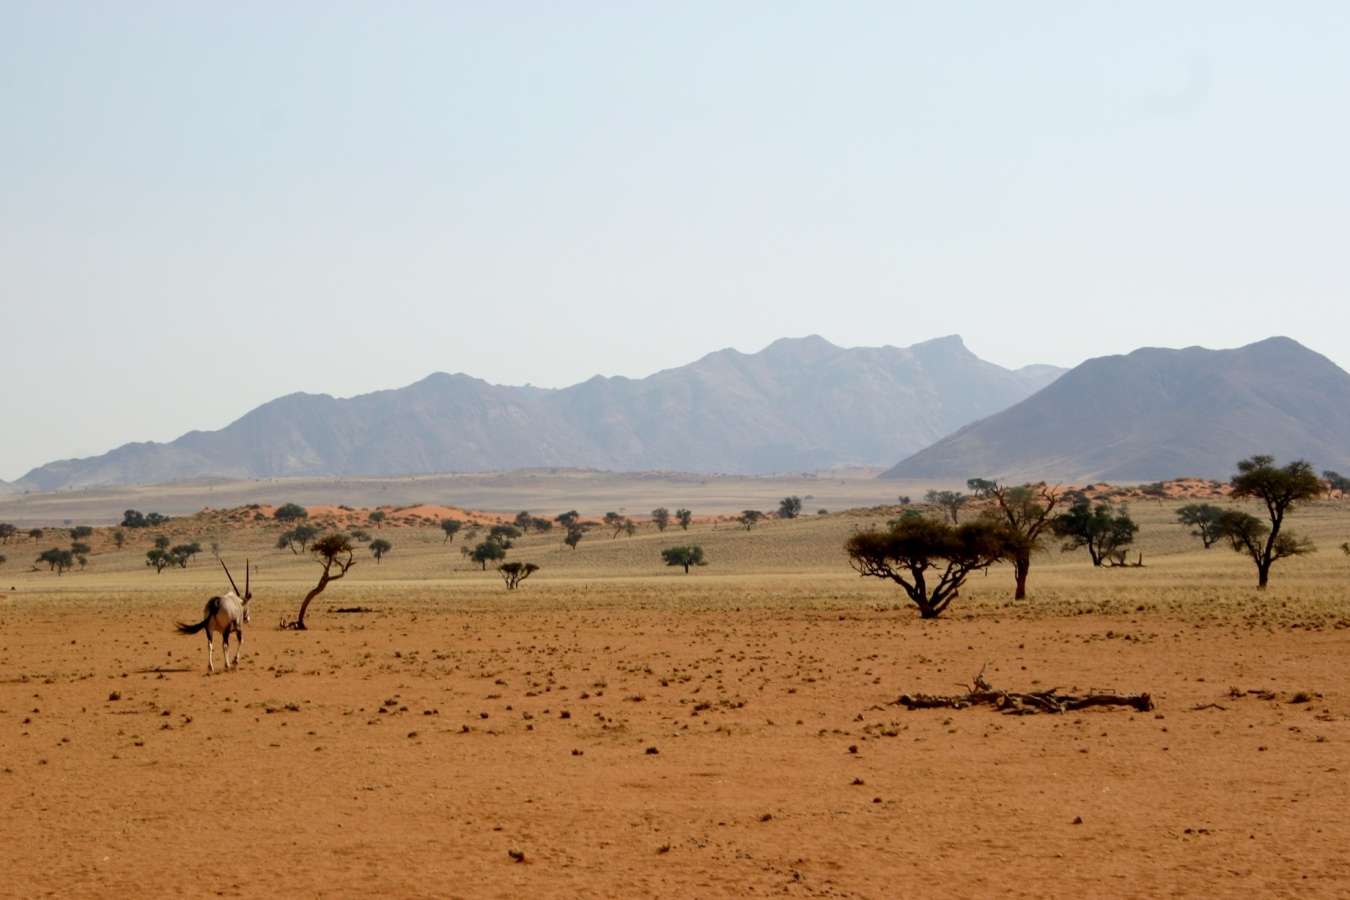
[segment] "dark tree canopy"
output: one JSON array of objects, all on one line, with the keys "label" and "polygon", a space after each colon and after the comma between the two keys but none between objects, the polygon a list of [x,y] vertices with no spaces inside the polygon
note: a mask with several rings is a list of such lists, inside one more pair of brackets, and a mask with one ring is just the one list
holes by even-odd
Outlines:
[{"label": "dark tree canopy", "polygon": [[161,534],[155,536],[153,539],[153,546],[157,549],[167,550],[171,544],[170,538],[166,535]]},{"label": "dark tree canopy", "polygon": [[65,571],[73,567],[75,563],[75,554],[70,550],[58,548],[51,548],[37,556],[37,562],[49,564],[49,571],[56,571],[59,577]]},{"label": "dark tree canopy", "polygon": [[186,568],[190,560],[197,554],[201,552],[202,548],[198,542],[192,542],[176,545],[171,548],[169,552],[173,561],[181,568]]},{"label": "dark tree canopy", "polygon": [[682,530],[687,531],[692,521],[693,514],[688,508],[679,508],[675,514],[676,518]]},{"label": "dark tree canopy", "polygon": [[447,518],[441,521],[440,526],[445,535],[445,542],[450,542],[463,526],[462,520],[453,518]]},{"label": "dark tree canopy", "polygon": [[513,525],[503,524],[492,525],[489,530],[488,541],[497,543],[504,549],[509,549],[512,545],[512,541],[523,536],[521,529]]},{"label": "dark tree canopy", "polygon": [[504,559],[506,555],[506,549],[498,542],[491,540],[487,540],[476,545],[470,555],[471,559],[479,564],[484,572],[488,562]]},{"label": "dark tree canopy", "polygon": [[662,558],[667,566],[682,566],[687,575],[691,566],[703,566],[707,564],[702,547],[698,545],[668,547],[661,551]]},{"label": "dark tree canopy", "polygon": [[392,543],[384,539],[378,538],[370,542],[369,549],[376,560],[378,565],[384,555],[391,551],[393,547]]},{"label": "dark tree canopy", "polygon": [[1269,524],[1264,526],[1264,534],[1256,535],[1249,522],[1232,516],[1224,516],[1223,531],[1236,551],[1249,553],[1258,569],[1258,589],[1267,587],[1270,568],[1277,559],[1313,552],[1313,544],[1290,534],[1281,534],[1284,517],[1293,512],[1299,503],[1315,498],[1322,493],[1322,484],[1309,462],[1298,460],[1277,468],[1273,456],[1257,455],[1238,462],[1238,471],[1231,479],[1234,498],[1253,498],[1264,504]]},{"label": "dark tree canopy", "polygon": [[665,507],[659,507],[652,510],[651,514],[652,520],[660,532],[664,532],[670,524],[671,516],[670,511]]},{"label": "dark tree canopy", "polygon": [[516,589],[520,583],[541,568],[537,565],[532,563],[514,562],[509,562],[498,565],[497,570],[502,577],[509,591]]},{"label": "dark tree canopy", "polygon": [[17,527],[10,523],[0,523],[0,543],[9,543],[10,539],[16,535],[17,531]]},{"label": "dark tree canopy", "polygon": [[73,540],[84,540],[92,536],[94,532],[94,528],[84,525],[72,527],[69,532]]},{"label": "dark tree canopy", "polygon": [[606,526],[612,529],[612,538],[616,538],[625,528],[626,517],[617,512],[610,511],[604,514],[603,521]]},{"label": "dark tree canopy", "polygon": [[786,519],[796,519],[800,514],[803,506],[802,499],[798,496],[793,495],[781,499],[779,504],[778,513],[778,517]]},{"label": "dark tree canopy", "polygon": [[1325,470],[1322,474],[1322,479],[1326,482],[1328,495],[1341,498],[1345,497],[1348,489],[1350,491],[1350,479],[1333,470]]},{"label": "dark tree canopy", "polygon": [[37,527],[31,529],[27,532],[28,536],[35,542],[43,537],[45,532],[42,528],[35,528]]},{"label": "dark tree canopy", "polygon": [[170,521],[169,517],[164,516],[156,512],[144,514],[134,509],[127,509],[120,527],[129,528],[136,528],[157,527]]},{"label": "dark tree canopy", "polygon": [[851,566],[863,576],[889,579],[900,585],[919,610],[922,618],[937,618],[957,596],[968,574],[1014,556],[1020,545],[1016,535],[1006,526],[989,519],[981,519],[956,526],[924,517],[904,518],[887,531],[864,531],[853,535],[845,545]]},{"label": "dark tree canopy", "polygon": [[1108,502],[1100,502],[1093,506],[1087,497],[1080,495],[1069,510],[1054,519],[1052,525],[1055,535],[1066,540],[1062,548],[1066,552],[1087,547],[1094,568],[1101,566],[1103,561],[1114,556],[1133,541],[1139,527],[1130,517],[1126,506],[1115,507]]},{"label": "dark tree canopy", "polygon": [[555,520],[559,525],[565,529],[569,529],[574,525],[578,523],[580,519],[579,513],[575,510],[570,510],[556,515]]},{"label": "dark tree canopy", "polygon": [[584,529],[578,524],[574,523],[568,527],[564,539],[565,544],[575,551],[577,545],[584,536]]},{"label": "dark tree canopy", "polygon": [[1224,509],[1214,504],[1187,504],[1177,511],[1178,522],[1192,528],[1191,535],[1201,539],[1204,548],[1208,549],[1224,537],[1220,524]]},{"label": "dark tree canopy", "polygon": [[747,531],[751,530],[760,520],[764,518],[764,514],[760,511],[751,509],[744,510],[737,520]]},{"label": "dark tree canopy", "polygon": [[71,552],[77,556],[83,555],[87,555],[91,552],[91,548],[89,544],[79,541],[73,541],[70,548]]},{"label": "dark tree canopy", "polygon": [[948,490],[929,490],[924,498],[926,502],[941,509],[950,520],[953,525],[959,524],[959,514],[961,509],[970,499],[969,495],[961,492]]},{"label": "dark tree canopy", "polygon": [[277,521],[286,522],[298,521],[308,518],[308,513],[305,508],[297,504],[288,502],[279,507],[274,511],[273,516]]},{"label": "dark tree canopy", "polygon": [[115,545],[119,550],[125,545],[126,535],[124,531],[119,528],[112,533],[112,538]]},{"label": "dark tree canopy", "polygon": [[277,545],[277,549],[288,549],[297,554],[305,551],[307,545],[322,533],[318,527],[302,524],[279,535]]},{"label": "dark tree canopy", "polygon": [[175,561],[168,549],[156,547],[146,552],[146,565],[155,568],[157,573],[162,573],[163,569]]},{"label": "dark tree canopy", "polygon": [[1014,599],[1024,599],[1032,555],[1042,548],[1043,540],[1052,525],[1054,511],[1064,497],[1063,490],[1042,483],[1006,486],[992,480],[976,478],[967,481],[968,489],[978,498],[993,501],[995,507],[987,515],[1009,528],[1015,544],[1012,555],[1015,583]]},{"label": "dark tree canopy", "polygon": [[377,528],[382,528],[382,523],[386,520],[387,516],[384,511],[377,509],[370,512],[368,516],[368,521],[375,524]]}]

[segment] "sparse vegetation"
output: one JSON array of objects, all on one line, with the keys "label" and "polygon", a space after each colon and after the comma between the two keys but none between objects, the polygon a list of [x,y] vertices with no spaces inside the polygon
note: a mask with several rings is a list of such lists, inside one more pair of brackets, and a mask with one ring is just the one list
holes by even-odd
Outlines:
[{"label": "sparse vegetation", "polygon": [[781,499],[779,503],[778,512],[778,517],[784,519],[795,519],[800,515],[802,508],[802,499],[798,496],[793,495]]},{"label": "sparse vegetation", "polygon": [[506,547],[494,540],[486,540],[476,545],[470,553],[470,557],[474,562],[479,563],[484,572],[488,562],[504,559],[506,555]]},{"label": "sparse vegetation", "polygon": [[282,627],[294,630],[307,630],[305,615],[312,601],[323,592],[331,582],[343,578],[356,562],[352,545],[349,537],[341,533],[330,533],[314,542],[310,549],[311,553],[319,564],[322,570],[317,585],[308,592],[302,602],[295,621],[282,620]]},{"label": "sparse vegetation", "polygon": [[170,518],[155,512],[144,514],[134,509],[129,509],[124,512],[124,517],[121,523],[121,527],[135,529],[154,527],[159,527],[169,522]]},{"label": "sparse vegetation", "polygon": [[751,509],[747,509],[742,511],[737,520],[748,532],[750,530],[764,518],[764,514],[760,511]]},{"label": "sparse vegetation", "polygon": [[681,508],[676,511],[675,516],[682,530],[687,531],[692,521],[693,514],[688,508]]},{"label": "sparse vegetation", "polygon": [[1177,520],[1182,524],[1192,528],[1191,535],[1201,539],[1204,548],[1208,549],[1224,537],[1221,521],[1224,511],[1221,507],[1211,504],[1188,504],[1177,510]]},{"label": "sparse vegetation", "polygon": [[295,503],[288,502],[277,508],[273,514],[273,518],[277,521],[285,523],[293,522],[303,520],[309,517],[308,511],[303,507]]},{"label": "sparse vegetation", "polygon": [[692,566],[703,566],[707,564],[702,547],[698,545],[669,547],[661,551],[662,558],[667,566],[682,566],[686,575]]},{"label": "sparse vegetation", "polygon": [[386,513],[381,510],[377,509],[370,512],[368,516],[368,521],[376,526],[377,529],[381,529],[387,517]]},{"label": "sparse vegetation", "polygon": [[510,562],[498,565],[497,570],[502,577],[509,591],[516,589],[520,583],[540,568],[538,565],[532,563]]},{"label": "sparse vegetation", "polygon": [[1063,551],[1068,552],[1087,547],[1093,567],[1100,567],[1106,560],[1114,557],[1133,542],[1139,527],[1129,515],[1127,507],[1123,504],[1118,508],[1105,500],[1094,505],[1086,496],[1079,496],[1068,510],[1053,519],[1052,527],[1055,535],[1064,539]]},{"label": "sparse vegetation", "polygon": [[8,544],[10,540],[14,537],[17,532],[17,527],[10,523],[0,523],[0,544]]},{"label": "sparse vegetation", "polygon": [[922,618],[937,618],[955,600],[969,573],[987,568],[997,562],[1015,557],[1022,547],[1019,536],[1006,526],[988,519],[981,519],[958,526],[923,517],[903,519],[886,531],[870,530],[854,534],[845,545],[850,564],[862,576],[888,579],[899,585],[919,610]]},{"label": "sparse vegetation", "polygon": [[970,496],[961,492],[948,490],[929,490],[924,498],[927,503],[942,510],[954,526],[959,524],[959,511],[968,503]]},{"label": "sparse vegetation", "polygon": [[1013,564],[1015,583],[1014,600],[1025,599],[1027,582],[1033,554],[1042,549],[1043,539],[1052,527],[1054,511],[1065,495],[1062,490],[1042,483],[1005,486],[990,480],[977,478],[968,480],[967,486],[977,498],[993,501],[995,508],[988,515],[1008,528],[1013,544],[1011,556]]},{"label": "sparse vegetation", "polygon": [[383,556],[392,550],[393,546],[391,542],[381,538],[377,538],[369,543],[369,549],[376,561],[378,565],[381,561]]},{"label": "sparse vegetation", "polygon": [[75,565],[75,556],[70,549],[52,548],[37,556],[37,562],[47,564],[50,571],[54,571],[60,576]]},{"label": "sparse vegetation", "polygon": [[455,535],[460,531],[463,526],[463,522],[455,518],[445,518],[440,523],[440,527],[445,536],[443,543],[449,543],[453,541]]},{"label": "sparse vegetation", "polygon": [[173,556],[166,548],[154,547],[146,552],[146,565],[154,568],[157,573],[161,573],[168,566],[173,563]]},{"label": "sparse vegetation", "polygon": [[659,507],[652,510],[651,517],[659,532],[664,532],[670,524],[671,516],[670,511],[665,507]]},{"label": "sparse vegetation", "polygon": [[1312,543],[1282,530],[1284,518],[1295,510],[1298,503],[1318,497],[1322,492],[1322,486],[1311,465],[1304,461],[1294,461],[1283,467],[1277,467],[1271,455],[1257,455],[1238,462],[1238,471],[1231,479],[1234,498],[1256,498],[1266,506],[1268,525],[1245,513],[1227,512],[1221,520],[1221,528],[1235,551],[1249,555],[1258,569],[1258,590],[1267,587],[1271,565],[1280,559],[1309,553],[1316,550]]}]

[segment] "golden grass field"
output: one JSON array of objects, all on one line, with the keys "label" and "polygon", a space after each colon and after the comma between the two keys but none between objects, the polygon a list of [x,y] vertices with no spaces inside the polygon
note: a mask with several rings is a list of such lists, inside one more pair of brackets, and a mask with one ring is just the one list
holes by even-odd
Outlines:
[{"label": "golden grass field", "polygon": [[[1026,602],[1013,603],[1007,567],[974,577],[943,619],[922,622],[896,588],[852,573],[840,547],[852,529],[883,522],[885,513],[842,513],[766,523],[750,532],[722,522],[614,539],[596,529],[572,552],[553,533],[519,540],[508,557],[544,567],[515,593],[465,560],[434,526],[370,529],[395,545],[381,565],[366,556],[313,605],[307,633],[278,630],[318,574],[313,561],[273,547],[279,526],[227,524],[215,517],[174,521],[167,534],[218,544],[239,577],[246,555],[255,562],[253,614],[238,671],[207,677],[204,639],[174,634],[172,622],[198,620],[204,599],[228,586],[208,551],[187,569],[156,574],[142,564],[151,535],[137,531],[119,552],[100,529],[87,571],[28,572],[31,557],[57,541],[15,538],[0,553],[0,768],[1,894],[12,896],[833,896],[837,897],[1104,896],[1350,896],[1350,560],[1336,547],[1350,538],[1350,503],[1322,501],[1299,510],[1287,526],[1318,541],[1319,554],[1276,564],[1270,589],[1259,595],[1249,560],[1185,536],[1171,503],[1133,503],[1146,568],[1093,570],[1085,552],[1037,556]],[[894,703],[900,693],[954,691],[985,664],[996,687],[1148,691],[1158,709],[1008,717],[985,709],[908,711]],[[688,575],[661,565],[659,549],[689,540],[703,545],[711,564]]]}]

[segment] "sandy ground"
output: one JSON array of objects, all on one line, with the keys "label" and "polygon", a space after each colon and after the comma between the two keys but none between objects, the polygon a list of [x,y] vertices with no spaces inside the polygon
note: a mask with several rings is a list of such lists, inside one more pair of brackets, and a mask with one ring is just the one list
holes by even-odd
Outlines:
[{"label": "sandy ground", "polygon": [[[255,611],[238,671],[207,677],[203,638],[175,635],[172,622],[193,619],[224,579],[209,559],[157,575],[142,564],[147,534],[115,553],[100,533],[89,569],[59,576],[18,566],[30,544],[9,544],[0,602],[0,895],[9,896],[793,896],[879,897],[1060,896],[1350,896],[1350,595],[1350,561],[1334,547],[1350,533],[1350,507],[1321,503],[1290,521],[1325,547],[1321,554],[1280,564],[1268,593],[1255,593],[1250,563],[1221,548],[1205,552],[1173,522],[1173,505],[1138,505],[1147,569],[1092,570],[1083,554],[1046,553],[1033,568],[1030,603],[1010,604],[1008,571],[975,577],[946,618],[923,623],[889,585],[850,574],[839,545],[867,516],[844,515],[768,524],[751,532],[711,526],[631,538],[591,535],[573,552],[551,535],[529,536],[510,553],[545,566],[516,593],[474,567],[434,528],[383,528],[395,548],[378,567],[368,556],[314,605],[305,634],[276,629],[318,571],[304,556],[273,548],[276,525],[194,535],[254,561]],[[984,709],[909,712],[894,703],[901,693],[955,691],[985,664],[996,687],[1150,692],[1157,711],[1095,710],[1060,716],[1008,716]],[[659,547],[698,541],[713,563],[687,576],[659,565]]]},{"label": "sandy ground", "polygon": [[[327,617],[303,635],[251,627],[241,668],[229,675],[204,676],[202,643],[166,632],[175,609],[144,605],[98,622],[84,608],[7,610],[0,706],[0,832],[8,896],[360,895],[437,896],[688,896],[786,894],[790,896],[1345,896],[1350,890],[1350,699],[1345,688],[1350,629],[1311,632],[1131,619],[1001,619],[993,613],[924,624],[906,610],[787,610],[540,609],[524,590],[495,610],[439,612],[416,608]],[[990,659],[990,680],[1007,688],[1108,686],[1153,692],[1156,714],[1110,711],[1014,717],[982,710],[908,712],[892,703],[902,691],[952,689]],[[1275,691],[1274,698],[1229,697],[1231,688]],[[1321,695],[1306,703],[1288,702],[1298,689]]]}]

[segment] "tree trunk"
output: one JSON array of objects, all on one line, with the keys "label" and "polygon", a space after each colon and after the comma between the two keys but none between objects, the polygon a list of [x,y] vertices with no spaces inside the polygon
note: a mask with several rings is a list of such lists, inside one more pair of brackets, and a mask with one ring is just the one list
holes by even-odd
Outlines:
[{"label": "tree trunk", "polygon": [[325,570],[315,588],[311,589],[307,594],[302,602],[296,621],[292,627],[296,630],[306,630],[304,620],[307,609],[313,599],[315,599],[326,587],[330,579],[327,569]]},{"label": "tree trunk", "polygon": [[1026,584],[1031,562],[1029,555],[1016,557],[1014,561],[1015,585],[1015,600],[1021,600],[1026,598]]},{"label": "tree trunk", "polygon": [[1258,590],[1263,590],[1267,588],[1270,566],[1270,562],[1258,562]]},{"label": "tree trunk", "polygon": [[688,563],[684,563],[683,566],[685,575],[686,574],[688,574],[690,568],[690,564]]}]

